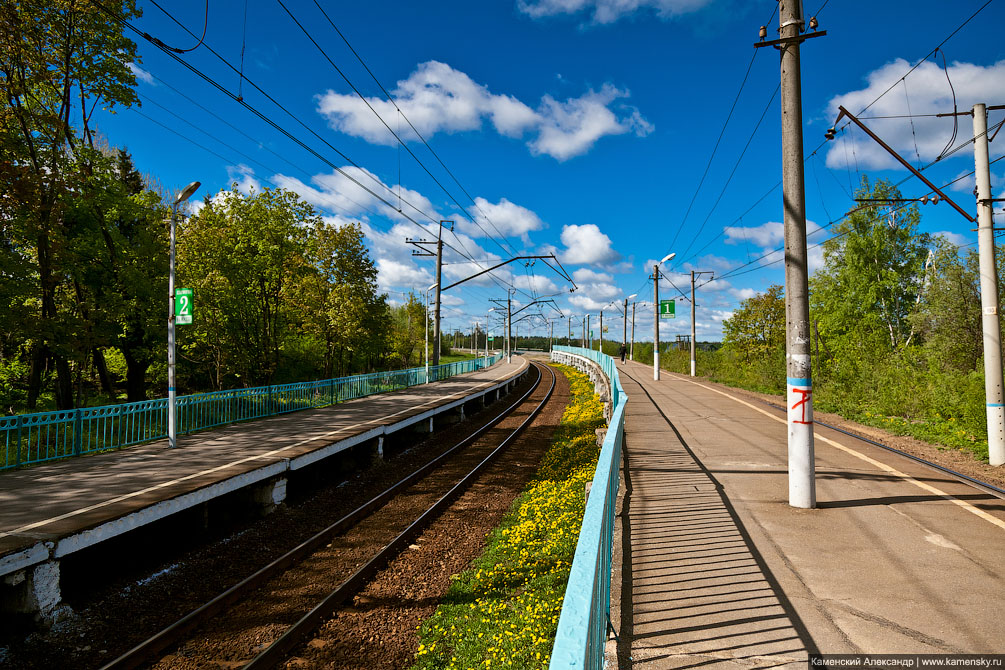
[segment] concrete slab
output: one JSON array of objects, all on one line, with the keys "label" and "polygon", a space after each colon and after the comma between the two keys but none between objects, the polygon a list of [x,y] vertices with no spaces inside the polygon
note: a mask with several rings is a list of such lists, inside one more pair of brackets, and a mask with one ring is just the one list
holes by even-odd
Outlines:
[{"label": "concrete slab", "polygon": [[179,437],[177,449],[169,449],[165,440],[116,451],[0,473],[0,577],[73,552],[238,489],[260,484],[362,442],[412,425],[504,386],[527,369],[527,361],[516,356],[512,364],[500,363],[490,368],[437,382],[318,409],[298,412]]},{"label": "concrete slab", "polygon": [[818,426],[816,446],[818,510],[788,507],[786,425],[782,412],[733,397],[728,388],[666,372],[654,383],[649,367],[630,363],[619,367],[628,401],[623,475],[627,490],[622,504],[619,594],[612,604],[612,619],[622,638],[611,658],[617,665],[659,668],[803,666],[809,653],[1000,653],[1005,622],[995,614],[1005,593],[1005,502],[923,466]]}]

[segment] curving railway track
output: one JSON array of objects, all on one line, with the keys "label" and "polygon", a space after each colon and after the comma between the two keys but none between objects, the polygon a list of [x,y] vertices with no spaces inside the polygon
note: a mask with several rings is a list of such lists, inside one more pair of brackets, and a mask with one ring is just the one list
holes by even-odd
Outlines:
[{"label": "curving railway track", "polygon": [[530,425],[550,400],[557,381],[554,371],[545,365],[533,364],[538,376],[531,388],[486,425],[462,439],[437,458],[407,476],[290,551],[104,666],[109,669],[130,668],[146,665],[176,668],[217,666],[252,668],[276,667],[286,662],[297,648],[337,610],[351,608],[360,598],[353,598],[394,558],[416,548],[420,534],[450,507]]}]

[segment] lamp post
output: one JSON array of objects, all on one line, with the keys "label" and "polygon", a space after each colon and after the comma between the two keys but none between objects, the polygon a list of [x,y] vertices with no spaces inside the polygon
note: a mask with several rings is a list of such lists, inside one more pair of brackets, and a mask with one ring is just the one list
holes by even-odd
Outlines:
[{"label": "lamp post", "polygon": [[653,275],[654,283],[654,363],[653,377],[655,381],[659,381],[660,377],[659,356],[659,312],[660,308],[658,284],[659,276],[659,266],[664,263],[672,259],[676,255],[675,252],[669,254],[660,261],[654,265]]},{"label": "lamp post", "polygon": [[169,448],[175,448],[177,444],[177,399],[175,375],[175,303],[174,299],[175,283],[176,229],[177,208],[180,203],[188,199],[200,186],[200,182],[196,181],[189,184],[180,192],[173,202],[170,223],[169,279],[168,294],[168,429]]},{"label": "lamp post", "polygon": [[439,286],[439,281],[429,286],[425,291],[425,311],[424,334],[425,373],[425,383],[429,383],[429,345],[428,341],[429,305],[429,291]]}]

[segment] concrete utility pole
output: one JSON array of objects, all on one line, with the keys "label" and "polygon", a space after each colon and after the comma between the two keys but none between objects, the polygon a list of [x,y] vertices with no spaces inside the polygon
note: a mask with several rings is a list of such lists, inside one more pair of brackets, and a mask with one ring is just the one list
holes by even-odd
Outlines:
[{"label": "concrete utility pole", "polygon": [[599,352],[603,354],[603,310],[601,310],[599,316]]},{"label": "concrete utility pole", "polygon": [[590,328],[590,316],[591,315],[587,314],[584,329],[584,340],[586,340],[584,347],[592,350],[592,331]]},{"label": "concrete utility pole", "polygon": [[434,337],[433,366],[439,365],[441,341],[441,298],[442,276],[442,253],[443,247],[442,236],[443,224],[449,224],[452,231],[453,221],[439,221],[436,254],[436,296],[434,322]]},{"label": "concrete utility pole", "polygon": [[511,290],[507,290],[507,311],[506,326],[507,330],[506,337],[506,343],[507,363],[511,363],[512,359],[511,336],[512,332],[511,307]]},{"label": "concrete utility pole", "polygon": [[779,0],[779,23],[781,63],[782,151],[785,258],[785,293],[786,299],[788,463],[789,505],[800,508],[814,508],[816,504],[810,334],[802,125],[800,54],[801,33],[804,26],[801,0]]},{"label": "concrete utility pole", "polygon": [[554,332],[554,321],[549,320],[550,331],[549,338],[549,345],[548,350],[551,351],[553,346]]},{"label": "concrete utility pole", "polygon": [[975,172],[977,192],[979,263],[983,338],[986,404],[986,417],[988,437],[989,464],[997,466],[1005,464],[1005,393],[1003,387],[1000,322],[998,312],[998,293],[991,192],[987,130],[987,110],[984,102],[973,106],[973,126],[975,138]]},{"label": "concrete utility pole", "polygon": [[632,317],[631,324],[632,322],[631,333],[630,358],[631,361],[634,361],[634,343],[635,337],[634,333],[635,327],[635,312],[636,304],[634,301],[632,304]]},{"label": "concrete utility pole", "polygon": [[654,330],[653,377],[655,381],[659,381],[660,377],[659,354],[659,350],[660,338],[659,333],[660,305],[658,285],[659,277],[659,265],[672,259],[676,254],[674,252],[669,254],[660,261],[654,265],[653,273],[654,287]]},{"label": "concrete utility pole", "polygon": [[695,270],[690,272],[691,278],[691,334],[690,357],[690,376],[696,376],[696,313],[695,290]]}]

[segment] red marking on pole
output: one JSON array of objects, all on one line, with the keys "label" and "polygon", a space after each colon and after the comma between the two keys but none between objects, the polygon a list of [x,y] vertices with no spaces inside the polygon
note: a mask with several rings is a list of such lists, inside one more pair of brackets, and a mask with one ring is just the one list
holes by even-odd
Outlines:
[{"label": "red marking on pole", "polygon": [[812,389],[791,388],[792,392],[801,394],[802,398],[790,408],[794,410],[801,407],[801,419],[794,419],[793,423],[809,425],[813,423],[812,420],[808,421],[806,419],[806,414],[807,404],[811,398],[812,394]]}]

